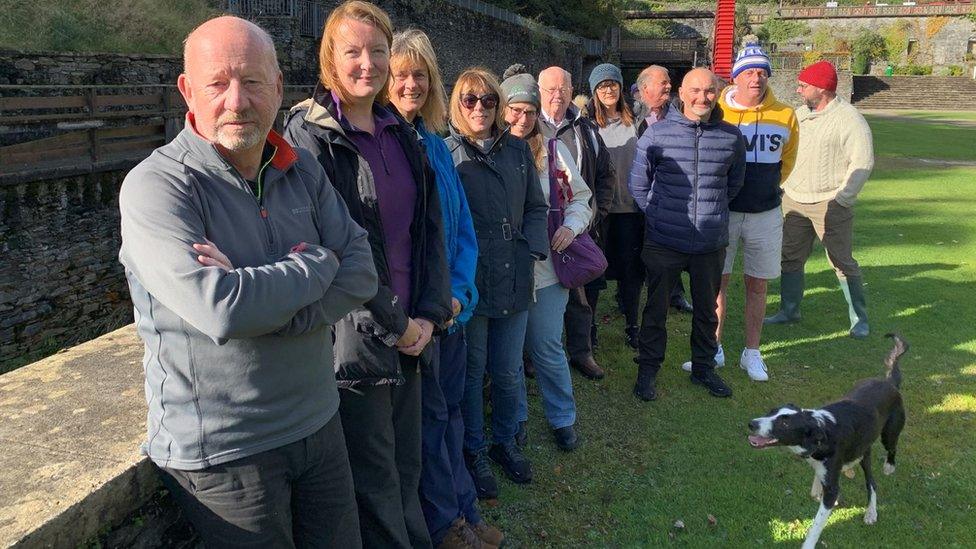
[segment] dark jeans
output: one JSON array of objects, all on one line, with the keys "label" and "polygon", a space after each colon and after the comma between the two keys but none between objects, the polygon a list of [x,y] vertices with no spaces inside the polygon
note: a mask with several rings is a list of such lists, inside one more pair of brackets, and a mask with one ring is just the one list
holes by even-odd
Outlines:
[{"label": "dark jeans", "polygon": [[[607,216],[606,253],[609,266],[607,276],[618,281],[617,290],[621,311],[624,315],[627,326],[638,325],[638,317],[640,294],[645,277],[645,271],[640,255],[643,243],[646,219],[644,214],[640,212],[632,213],[612,213]],[[595,304],[596,300],[592,300],[590,305]]]},{"label": "dark jeans", "polygon": [[470,524],[481,523],[481,518],[475,504],[477,497],[472,479],[465,465],[462,454],[464,426],[460,407],[465,385],[467,350],[463,330],[459,329],[452,333],[441,337],[437,343],[431,368],[422,369],[423,432],[422,437],[422,473],[420,485],[420,501],[434,547],[440,544],[455,519],[462,516]]},{"label": "dark jeans", "polygon": [[324,427],[308,437],[275,449],[197,471],[188,471],[160,468],[162,481],[208,548],[222,548],[361,547],[360,536],[352,477],[340,417],[337,413]]},{"label": "dark jeans", "polygon": [[641,366],[649,366],[654,374],[659,370],[665,356],[667,337],[666,323],[671,289],[683,270],[689,273],[691,295],[694,308],[692,321],[691,348],[693,371],[696,375],[714,367],[714,356],[717,350],[715,334],[717,326],[716,301],[720,286],[725,253],[725,249],[703,254],[686,254],[669,249],[648,241],[643,247],[642,258],[647,270],[648,299],[644,309],[639,337],[638,362]]},{"label": "dark jeans", "polygon": [[577,361],[582,360],[593,354],[591,342],[591,330],[595,317],[595,306],[600,290],[577,288],[569,290],[569,297],[564,316],[566,339],[566,349],[571,360]]},{"label": "dark jeans", "polygon": [[406,382],[399,386],[384,385],[359,387],[354,390],[340,390],[340,410],[352,470],[359,513],[362,539],[365,547],[430,547],[431,543],[420,504],[418,492],[421,473],[421,379],[416,358],[400,354],[401,368]]}]

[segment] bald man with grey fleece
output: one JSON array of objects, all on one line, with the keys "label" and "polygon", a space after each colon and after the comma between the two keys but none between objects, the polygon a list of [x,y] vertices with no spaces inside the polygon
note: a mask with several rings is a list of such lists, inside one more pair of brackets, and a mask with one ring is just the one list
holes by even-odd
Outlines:
[{"label": "bald man with grey fleece", "polygon": [[375,295],[377,278],[365,231],[354,222],[313,155],[293,148],[271,129],[281,103],[283,83],[271,38],[255,24],[233,17],[219,17],[203,23],[186,38],[184,71],[177,84],[189,108],[184,129],[172,142],[156,150],[127,175],[120,192],[122,245],[120,255],[134,304],[137,329],[144,342],[145,391],[148,404],[146,453],[160,469],[163,481],[208,547],[355,547],[360,545],[356,502],[340,419],[332,358],[331,325]]}]

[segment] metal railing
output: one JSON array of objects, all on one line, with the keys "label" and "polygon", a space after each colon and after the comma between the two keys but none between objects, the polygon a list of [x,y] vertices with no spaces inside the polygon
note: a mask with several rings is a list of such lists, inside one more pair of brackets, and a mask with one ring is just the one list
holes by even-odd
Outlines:
[{"label": "metal railing", "polygon": [[761,21],[765,18],[775,16],[781,19],[804,19],[902,17],[969,15],[973,9],[971,4],[918,4],[909,6],[903,5],[894,5],[888,6],[872,5],[828,7],[824,6],[806,7],[784,7],[778,9],[774,7],[749,7],[750,21]]}]

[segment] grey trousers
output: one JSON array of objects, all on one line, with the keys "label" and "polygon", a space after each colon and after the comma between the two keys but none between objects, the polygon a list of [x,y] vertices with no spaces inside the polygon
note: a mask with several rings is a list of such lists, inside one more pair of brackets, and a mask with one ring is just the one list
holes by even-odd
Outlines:
[{"label": "grey trousers", "polygon": [[281,447],[198,471],[188,471],[160,468],[162,481],[208,548],[361,548],[359,524],[351,472],[339,413],[313,435]]}]

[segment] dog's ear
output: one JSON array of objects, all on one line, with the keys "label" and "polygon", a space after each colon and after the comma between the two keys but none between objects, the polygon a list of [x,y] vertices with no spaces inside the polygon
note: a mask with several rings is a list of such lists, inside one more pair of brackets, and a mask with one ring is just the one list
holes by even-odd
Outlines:
[{"label": "dog's ear", "polygon": [[821,427],[817,425],[811,425],[806,428],[803,441],[803,447],[809,449],[813,452],[826,448],[827,436],[825,430]]}]

